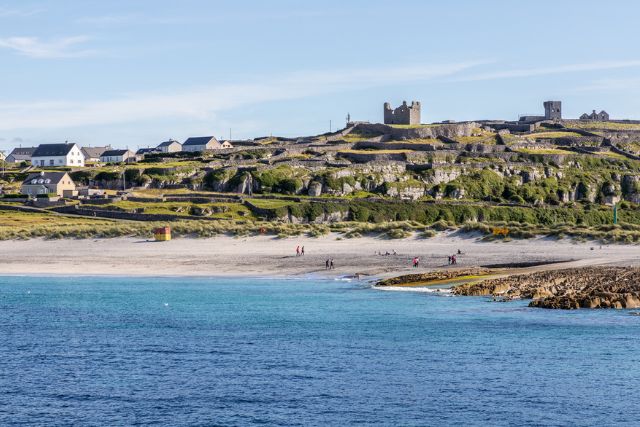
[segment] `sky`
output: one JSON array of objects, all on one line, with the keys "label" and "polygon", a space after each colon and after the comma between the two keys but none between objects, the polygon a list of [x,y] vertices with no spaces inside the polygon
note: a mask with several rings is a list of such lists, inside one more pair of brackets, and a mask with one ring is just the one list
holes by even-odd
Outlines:
[{"label": "sky", "polygon": [[517,119],[519,114],[540,114],[544,100],[562,100],[564,117],[576,117],[585,112],[604,109],[615,119],[640,118],[640,25],[640,2],[620,0],[601,1],[423,0],[366,1],[222,0],[108,0],[0,0],[0,149],[68,141],[85,146],[106,145],[134,149],[156,145],[165,140],[210,135],[223,138],[241,139],[272,135],[292,137],[317,134],[343,127],[348,112],[353,120],[382,121],[382,104],[387,101],[394,105],[415,100],[422,102],[422,121],[493,119]]}]

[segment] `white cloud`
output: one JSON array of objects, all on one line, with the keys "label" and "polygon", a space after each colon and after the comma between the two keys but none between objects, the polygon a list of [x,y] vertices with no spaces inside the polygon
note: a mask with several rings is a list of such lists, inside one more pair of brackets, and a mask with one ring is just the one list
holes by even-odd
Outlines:
[{"label": "white cloud", "polygon": [[183,118],[201,120],[212,120],[216,113],[235,108],[264,102],[297,99],[336,91],[358,89],[402,83],[426,81],[455,74],[479,64],[470,62],[465,63],[373,69],[357,69],[322,72],[299,72],[271,80],[244,84],[233,84],[190,89],[173,93],[153,93],[131,94],[113,99],[78,102],[72,100],[56,101],[41,101],[28,103],[0,104],[0,130],[23,129],[47,129],[135,122],[150,120]]},{"label": "white cloud", "polygon": [[0,38],[0,48],[10,49],[22,55],[34,58],[69,58],[86,56],[94,52],[89,50],[79,50],[75,48],[90,39],[85,36],[75,36],[49,40],[51,41],[43,41],[36,37],[16,37]]},{"label": "white cloud", "polygon": [[537,76],[601,70],[640,67],[640,60],[629,60],[625,61],[604,61],[588,63],[562,65],[558,66],[508,70],[463,76],[453,80],[457,81],[479,81],[512,78],[533,77]]}]

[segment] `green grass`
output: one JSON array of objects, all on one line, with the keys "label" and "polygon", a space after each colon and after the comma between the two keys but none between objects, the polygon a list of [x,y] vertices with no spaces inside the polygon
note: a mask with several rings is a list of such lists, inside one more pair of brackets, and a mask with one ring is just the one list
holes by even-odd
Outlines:
[{"label": "green grass", "polygon": [[588,121],[580,122],[577,121],[575,122],[566,123],[567,127],[571,127],[588,130],[594,129],[599,130],[612,130],[616,131],[633,130],[640,130],[640,124],[628,123],[604,122],[593,121],[595,122]]},{"label": "green grass", "polygon": [[557,148],[547,148],[543,149],[533,148],[522,148],[515,150],[518,152],[528,154],[550,154],[567,155],[576,154],[573,152]]},{"label": "green grass", "polygon": [[540,139],[547,138],[551,139],[560,138],[578,138],[583,136],[578,133],[574,132],[550,131],[548,132],[538,132],[525,135],[524,134],[524,138],[531,139]]},{"label": "green grass", "polygon": [[379,154],[392,154],[409,153],[413,150],[403,149],[396,149],[374,150],[362,150],[348,149],[346,150],[342,150],[338,152],[340,153],[363,154],[372,154],[370,155]]}]

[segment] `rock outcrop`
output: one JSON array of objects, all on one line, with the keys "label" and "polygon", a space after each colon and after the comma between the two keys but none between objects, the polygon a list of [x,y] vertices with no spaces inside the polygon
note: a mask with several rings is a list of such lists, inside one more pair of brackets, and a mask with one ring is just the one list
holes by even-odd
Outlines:
[{"label": "rock outcrop", "polygon": [[522,274],[488,280],[471,284],[465,284],[454,287],[452,293],[459,295],[479,296],[485,295],[503,298],[507,300],[517,298],[533,299],[528,306],[535,307],[561,309],[598,308],[610,308],[621,309],[640,308],[640,268],[620,267],[588,267],[583,268],[538,272],[530,274]]}]

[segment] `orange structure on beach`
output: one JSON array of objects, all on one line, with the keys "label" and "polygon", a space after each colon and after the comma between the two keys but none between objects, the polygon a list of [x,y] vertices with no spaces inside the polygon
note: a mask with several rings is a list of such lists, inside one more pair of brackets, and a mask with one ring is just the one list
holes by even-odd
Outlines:
[{"label": "orange structure on beach", "polygon": [[168,226],[164,226],[166,227],[162,227],[154,229],[154,236],[156,241],[167,241],[171,240],[171,228]]}]

